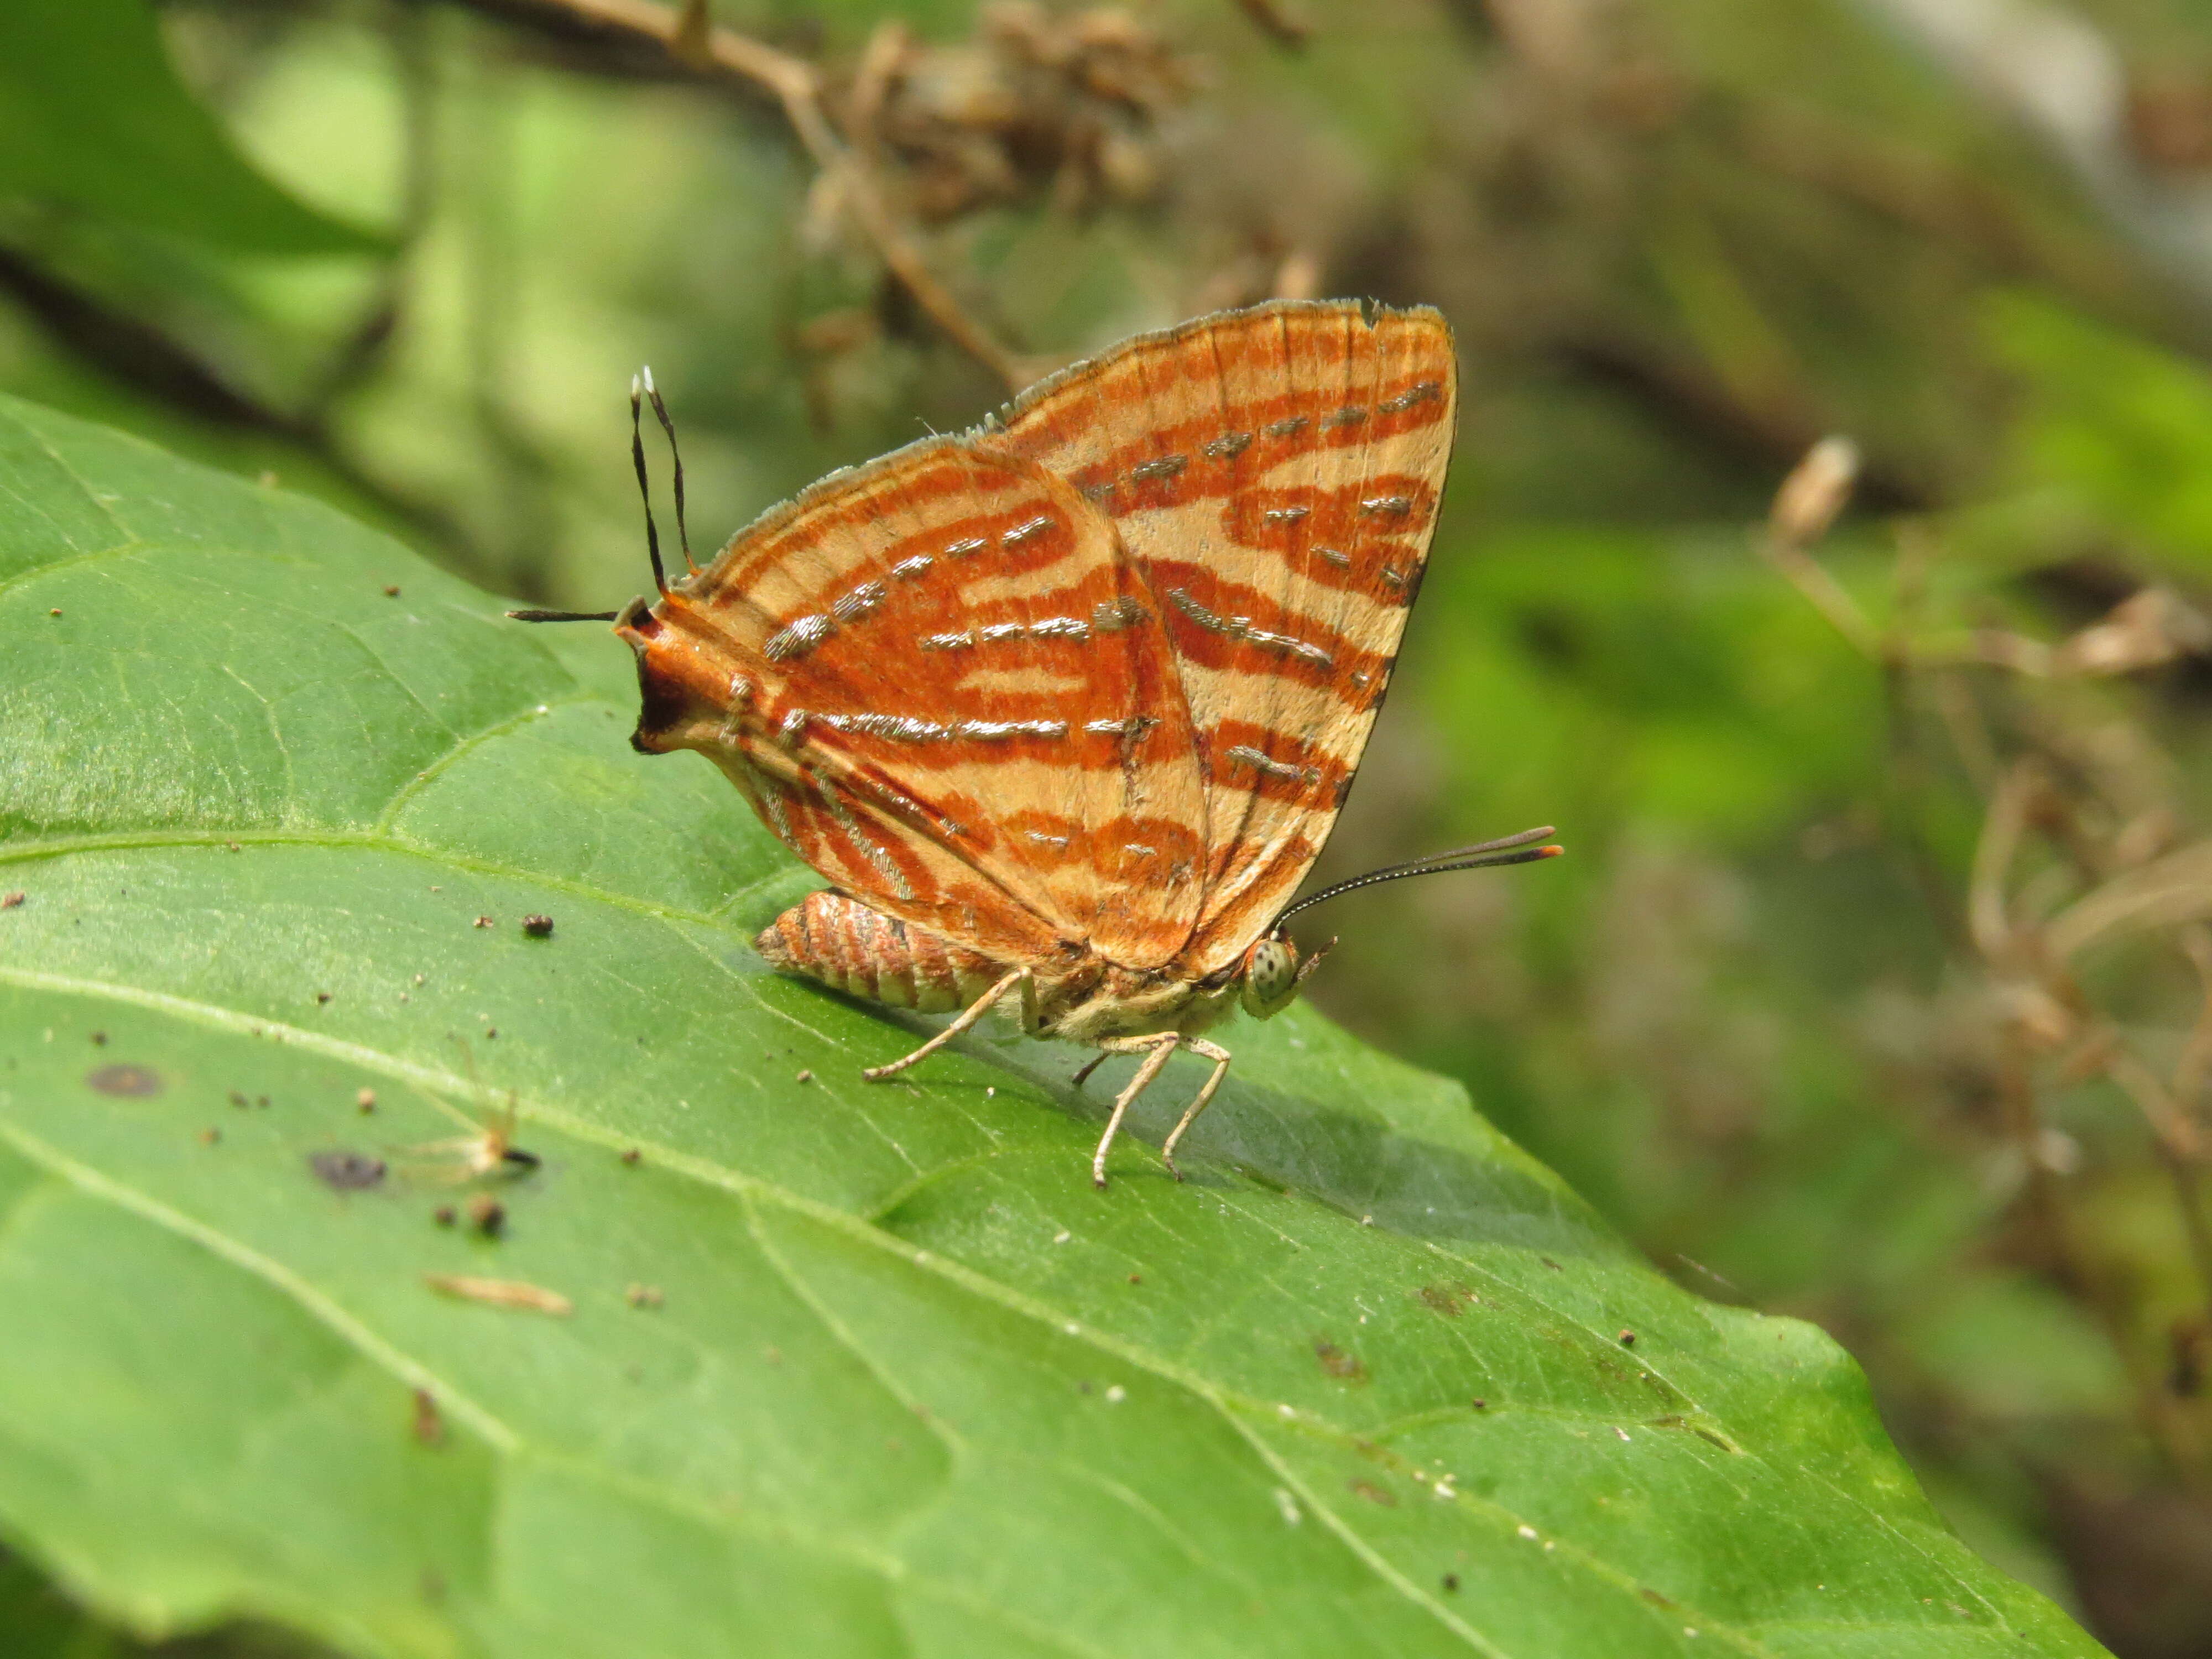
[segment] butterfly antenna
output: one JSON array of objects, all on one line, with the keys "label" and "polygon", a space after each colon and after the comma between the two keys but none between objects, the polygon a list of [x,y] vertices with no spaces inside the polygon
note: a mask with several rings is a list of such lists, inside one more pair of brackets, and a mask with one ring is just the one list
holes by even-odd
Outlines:
[{"label": "butterfly antenna", "polygon": [[508,618],[528,623],[558,623],[591,621],[611,622],[618,619],[619,613],[616,611],[580,612],[534,609],[507,610],[505,614]]},{"label": "butterfly antenna", "polygon": [[651,506],[649,480],[641,436],[641,404],[642,380],[634,374],[629,397],[633,428],[633,460],[644,509],[648,552],[657,591],[665,596],[668,587],[659,550],[657,529]]},{"label": "butterfly antenna", "polygon": [[689,545],[685,516],[684,476],[675,428],[647,366],[642,371],[642,386],[670,445],[673,471],[673,500],[679,532],[679,543],[687,567],[693,574],[699,570]]},{"label": "butterfly antenna", "polygon": [[1530,863],[1563,855],[1565,848],[1558,844],[1532,845],[1555,833],[1553,826],[1542,826],[1494,841],[1432,854],[1377,870],[1340,882],[1298,901],[1279,914],[1267,932],[1269,936],[1279,933],[1290,918],[1308,908],[1354,890],[1393,880],[1462,870]]}]

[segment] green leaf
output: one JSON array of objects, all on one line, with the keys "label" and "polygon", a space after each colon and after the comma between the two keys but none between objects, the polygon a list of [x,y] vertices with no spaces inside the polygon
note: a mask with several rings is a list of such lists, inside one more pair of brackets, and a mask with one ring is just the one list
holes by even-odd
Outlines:
[{"label": "green leaf", "polygon": [[2141,543],[2142,550],[2194,573],[2212,563],[2212,381],[2200,362],[2160,348],[2032,294],[2004,293],[1991,298],[1986,324],[1997,350],[2025,382],[2028,395],[2012,440],[2021,483],[2037,490],[2030,514],[2045,524],[2019,526],[2016,539],[2033,547],[2054,538],[2047,522],[2090,525],[2080,538],[2114,530]]},{"label": "green leaf", "polygon": [[246,252],[299,254],[374,252],[379,240],[300,203],[252,168],[213,118],[178,81],[145,0],[10,0],[0,8],[0,199],[12,195],[88,210],[113,221]]},{"label": "green leaf", "polygon": [[[0,404],[1,822],[0,1036],[0,1532],[97,1610],[149,1633],[252,1616],[372,1655],[2048,1655],[2097,1651],[2054,1607],[1978,1562],[1939,1522],[1880,1431],[1857,1369],[1814,1328],[1697,1300],[1653,1272],[1446,1085],[1363,1048],[1306,1012],[1228,1033],[1239,1060],[1176,1186],[1150,1148],[1198,1075],[1172,1071],[1097,1193],[1086,1176],[1105,1091],[1069,1089],[1070,1050],[972,1041],[894,1086],[858,1077],[915,1040],[899,1020],[763,970],[748,937],[809,886],[703,762],[633,755],[628,657],[603,631],[510,625],[491,601],[319,506],[192,469],[113,434]],[[495,1188],[507,1220],[497,1237],[433,1215],[464,1196],[400,1151],[513,1101],[537,1170]],[[520,1281],[569,1299],[567,1316],[433,1294],[429,1273]],[[310,1165],[325,1152],[387,1159],[380,1181],[340,1190]]]}]

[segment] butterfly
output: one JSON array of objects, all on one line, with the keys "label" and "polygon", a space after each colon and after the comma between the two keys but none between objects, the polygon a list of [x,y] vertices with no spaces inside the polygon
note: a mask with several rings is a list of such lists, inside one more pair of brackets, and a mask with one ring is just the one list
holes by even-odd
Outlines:
[{"label": "butterfly", "polygon": [[[1290,1005],[1322,954],[1301,955],[1284,928],[1292,911],[1373,880],[1551,857],[1547,828],[1370,873],[1291,906],[1350,790],[1422,577],[1454,437],[1457,377],[1451,331],[1438,312],[1352,301],[1273,302],[1135,337],[1044,380],[972,431],[926,440],[823,479],[740,532],[707,567],[666,580],[653,524],[635,384],[632,439],[659,597],[603,614],[635,653],[642,699],[636,749],[700,751],[724,771],[777,837],[830,882],[759,933],[756,947],[773,967],[892,1007],[958,1016],[910,1053],[863,1074],[896,1076],[1007,1004],[1024,1032],[1100,1049],[1075,1082],[1112,1054],[1143,1056],[1115,1102],[1091,1164],[1097,1185],[1127,1109],[1179,1049],[1213,1066],[1162,1147],[1164,1164],[1222,1084],[1231,1054],[1202,1035],[1238,1009],[1263,1020]],[[672,446],[675,432],[648,376],[644,388]],[[579,613],[520,611],[522,620],[583,620]]]}]

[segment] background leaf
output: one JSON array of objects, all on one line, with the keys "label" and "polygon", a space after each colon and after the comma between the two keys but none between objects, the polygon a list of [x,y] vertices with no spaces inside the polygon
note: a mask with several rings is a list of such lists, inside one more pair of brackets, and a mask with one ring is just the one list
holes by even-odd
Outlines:
[{"label": "background leaf", "polygon": [[368,252],[376,240],[300,202],[263,177],[239,153],[213,117],[186,92],[169,64],[153,14],[143,0],[13,0],[0,10],[0,194],[92,211],[107,220],[242,251],[287,254]]},{"label": "background leaf", "polygon": [[[251,1614],[363,1654],[2065,1654],[2097,1650],[2054,1608],[1975,1560],[1938,1522],[1879,1431],[1856,1368],[1812,1326],[1698,1301],[1656,1274],[1449,1086],[1362,1048],[1308,1012],[1230,1034],[1240,1060],[1178,1186],[1134,1143],[1097,1194],[1085,1168],[1105,1093],[1068,1091],[1069,1050],[973,1042],[896,1088],[857,1078],[912,1040],[893,1019],[762,970],[749,933],[809,886],[703,763],[631,754],[629,665],[604,633],[508,625],[490,600],[321,507],[195,470],[119,437],[14,403],[0,407],[0,609],[6,696],[0,943],[0,1528],[74,1592],[149,1634]],[[501,1236],[434,1218],[459,1197],[398,1150],[453,1133],[441,1101],[487,1113],[512,1100],[540,1169],[500,1188]],[[426,1273],[523,1280],[573,1299],[569,1318],[434,1296]],[[309,1160],[337,1151],[388,1160],[374,1185],[335,1191]],[[1156,1140],[1182,1091],[1168,1087],[1139,1115]]]}]

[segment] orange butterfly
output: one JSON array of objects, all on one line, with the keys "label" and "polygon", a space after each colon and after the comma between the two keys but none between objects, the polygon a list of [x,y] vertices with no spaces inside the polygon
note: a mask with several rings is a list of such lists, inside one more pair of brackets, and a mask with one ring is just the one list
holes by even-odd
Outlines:
[{"label": "orange butterfly", "polygon": [[[1200,1036],[1238,1006],[1262,1019],[1286,1007],[1316,963],[1283,933],[1287,902],[1322,849],[1361,758],[1424,568],[1455,430],[1456,369],[1449,329],[1437,312],[1340,302],[1263,304],[1135,338],[1042,382],[973,432],[927,440],[822,481],[742,531],[707,568],[668,583],[647,516],[659,598],[606,616],[636,653],[643,700],[635,748],[699,750],[725,771],[779,838],[833,884],[787,912],[756,941],[769,963],[859,997],[957,1018],[907,1056],[863,1073],[878,1079],[909,1067],[1011,999],[1025,1033],[1083,1043],[1111,1053],[1145,1056],[1115,1103],[1091,1165],[1097,1183],[1126,1111],[1179,1048],[1213,1061],[1212,1072],[1164,1144],[1165,1163],[1217,1091],[1231,1055]],[[1552,856],[1546,829],[1376,872],[1305,902],[1376,879]],[[633,387],[634,459],[646,484]]]}]

